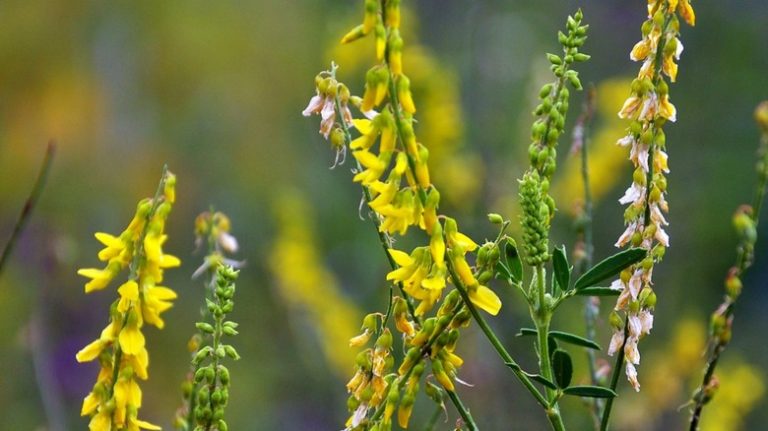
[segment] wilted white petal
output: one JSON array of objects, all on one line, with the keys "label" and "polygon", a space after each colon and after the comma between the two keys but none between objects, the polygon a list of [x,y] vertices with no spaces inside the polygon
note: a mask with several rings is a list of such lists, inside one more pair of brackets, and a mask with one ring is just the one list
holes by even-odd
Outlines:
[{"label": "wilted white petal", "polygon": [[630,338],[630,340],[635,339],[635,340],[640,336],[642,329],[642,324],[638,315],[634,314],[628,316],[628,331]]},{"label": "wilted white petal", "polygon": [[650,209],[651,221],[655,223],[661,225],[667,225],[669,224],[663,214],[659,207],[658,203],[650,204]]},{"label": "wilted white petal", "polygon": [[645,191],[645,187],[639,185],[634,182],[626,191],[623,197],[619,199],[619,203],[624,204],[635,202],[639,202],[644,199]]},{"label": "wilted white petal", "polygon": [[617,247],[621,247],[628,243],[632,236],[635,232],[638,224],[634,222],[629,224],[625,230],[619,238],[615,245]]},{"label": "wilted white petal", "polygon": [[239,246],[236,238],[232,235],[227,232],[223,232],[219,234],[217,239],[219,244],[223,250],[229,253],[237,253]]},{"label": "wilted white petal", "polygon": [[677,41],[675,56],[676,60],[679,60],[682,53],[684,49],[684,47],[682,43],[679,38],[676,38],[676,43]]},{"label": "wilted white petal", "polygon": [[362,112],[363,115],[367,118],[371,120],[372,120],[378,116],[379,114],[377,111],[372,109],[372,110]]},{"label": "wilted white petal", "polygon": [[637,299],[639,293],[642,286],[642,270],[637,270],[631,277],[628,284],[629,289],[633,299]]},{"label": "wilted white petal", "polygon": [[649,334],[653,326],[654,315],[648,310],[642,310],[639,315],[639,317],[642,327],[642,334]]},{"label": "wilted white petal", "polygon": [[314,96],[310,99],[309,103],[306,108],[302,112],[302,116],[309,116],[315,113],[319,113],[323,104],[324,98],[318,94]]},{"label": "wilted white petal", "polygon": [[649,146],[636,141],[633,145],[630,151],[630,159],[637,165],[639,164],[646,173],[649,171],[648,160],[648,156]]},{"label": "wilted white petal", "polygon": [[654,237],[658,242],[666,247],[669,247],[669,237],[667,233],[658,225],[657,224],[657,228]]},{"label": "wilted white petal", "polygon": [[608,353],[611,356],[618,351],[621,347],[624,341],[624,331],[621,329],[616,329],[613,334],[609,344]]},{"label": "wilted white petal", "polygon": [[639,364],[640,360],[640,355],[639,351],[637,347],[638,339],[635,337],[629,336],[625,344],[624,350],[626,359],[628,363]]},{"label": "wilted white petal", "polygon": [[630,134],[626,136],[625,136],[617,141],[617,145],[624,147],[632,145],[635,141],[633,136]]},{"label": "wilted white petal", "polygon": [[627,377],[630,382],[636,391],[639,392],[640,388],[640,385],[637,379],[637,372],[635,366],[631,363],[627,361],[625,370]]}]

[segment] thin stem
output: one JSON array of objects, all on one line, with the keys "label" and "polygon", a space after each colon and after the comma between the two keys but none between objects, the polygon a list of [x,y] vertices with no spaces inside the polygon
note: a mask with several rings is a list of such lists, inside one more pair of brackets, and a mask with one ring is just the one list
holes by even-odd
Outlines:
[{"label": "thin stem", "polygon": [[444,411],[442,406],[437,406],[437,407],[430,418],[429,419],[424,428],[424,431],[433,431],[437,423],[442,412]]},{"label": "thin stem", "polygon": [[[594,85],[589,85],[581,114],[573,131],[573,140],[572,149],[579,152],[581,164],[581,175],[584,191],[584,200],[582,212],[580,218],[578,232],[584,253],[579,266],[579,273],[583,274],[592,267],[594,250],[593,235],[593,203],[591,189],[589,166],[589,134],[591,121],[593,117],[595,108],[596,92]],[[596,323],[599,313],[599,299],[595,297],[586,297],[584,301],[584,314],[586,337],[593,341],[596,337]],[[596,355],[592,349],[586,349],[590,379],[592,384],[596,386],[600,384],[600,380],[597,374]],[[590,399],[590,413],[594,421],[595,429],[599,427],[600,419],[604,401],[598,398]]]},{"label": "thin stem", "polygon": [[56,148],[56,142],[52,140],[48,144],[44,158],[31,192],[27,199],[14,227],[11,236],[5,246],[0,257],[0,275],[1,275],[19,237],[29,220],[45,185],[52,163]]},{"label": "thin stem", "polygon": [[549,403],[539,390],[537,390],[530,378],[523,372],[521,368],[504,347],[484,318],[478,311],[470,299],[466,288],[462,283],[457,275],[450,259],[446,259],[449,273],[452,281],[459,292],[465,304],[485,335],[498,354],[507,366],[509,366],[524,386],[534,397],[539,404],[547,410],[549,407]]},{"label": "thin stem", "polygon": [[[711,384],[719,360],[726,347],[728,340],[713,334],[709,336],[712,349],[708,359],[705,373],[701,384],[697,389],[693,398],[694,407],[690,421],[689,431],[697,431],[703,408],[711,397],[705,393]],[[763,132],[758,153],[759,164],[758,173],[758,178],[753,197],[751,218],[756,231],[759,224],[759,220],[768,181],[768,129]],[[728,277],[740,277],[751,265],[753,261],[753,244],[747,239],[742,239],[737,250],[736,266],[731,271]],[[720,314],[724,320],[727,330],[731,329],[734,316],[733,311],[737,296],[726,295],[724,302],[717,309],[716,314]]]},{"label": "thin stem", "polygon": [[[628,336],[628,319],[625,319],[624,328],[624,339],[620,348],[617,353],[616,363],[615,364],[612,373],[610,385],[610,389],[615,392],[618,384],[625,355],[624,350]],[[605,407],[603,411],[600,427],[600,431],[607,431],[609,422],[611,411],[615,397],[612,397],[607,399]]]},{"label": "thin stem", "polygon": [[[543,265],[536,266],[536,281],[538,293],[538,302],[537,309],[532,312],[537,331],[539,356],[540,374],[546,379],[550,381],[554,381],[552,368],[550,358],[548,334],[551,318],[551,311],[545,300],[546,281]],[[559,409],[556,391],[547,387],[545,391],[547,396],[548,404],[547,414],[554,429],[559,430],[565,429]]]},{"label": "thin stem", "polygon": [[477,431],[478,428],[474,420],[469,412],[458,397],[454,391],[446,391],[449,397],[456,407],[465,424],[470,431]]}]

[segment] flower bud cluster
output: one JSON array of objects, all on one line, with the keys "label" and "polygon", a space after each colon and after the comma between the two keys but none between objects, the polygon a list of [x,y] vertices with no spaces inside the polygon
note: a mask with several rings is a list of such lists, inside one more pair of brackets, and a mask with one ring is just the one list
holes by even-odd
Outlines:
[{"label": "flower bud cluster", "polygon": [[569,16],[566,23],[568,35],[558,31],[558,39],[563,48],[563,56],[552,54],[546,54],[551,65],[551,69],[556,78],[555,82],[543,86],[539,93],[540,104],[536,107],[534,114],[537,118],[532,127],[531,134],[532,142],[529,148],[529,157],[531,166],[535,168],[543,178],[550,179],[556,167],[556,149],[557,141],[564,131],[566,116],[569,105],[569,91],[566,87],[566,82],[576,89],[581,91],[582,87],[577,71],[569,69],[574,63],[587,61],[591,56],[580,52],[579,49],[587,39],[586,33],[589,25],[581,25],[583,16],[580,9],[573,16]]},{"label": "flower bud cluster", "polygon": [[239,361],[240,356],[232,345],[223,342],[224,336],[233,336],[238,334],[236,322],[227,319],[227,314],[233,310],[234,305],[233,298],[236,290],[235,283],[239,272],[228,266],[219,266],[216,272],[213,300],[207,299],[206,303],[208,312],[211,317],[211,321],[201,321],[196,323],[197,329],[210,338],[210,344],[200,348],[191,360],[195,370],[193,380],[197,387],[194,394],[195,402],[192,408],[193,416],[196,425],[194,431],[205,431],[209,430],[226,431],[229,427],[224,417],[226,406],[229,400],[229,390],[231,379],[228,368],[222,364],[221,360],[227,357]]},{"label": "flower bud cluster", "polygon": [[[636,389],[640,390],[635,365],[639,364],[638,340],[650,331],[653,307],[640,302],[639,293],[652,288],[652,272],[654,264],[662,259],[670,239],[664,229],[668,224],[664,214],[668,212],[666,174],[669,173],[665,134],[662,128],[667,121],[676,121],[676,109],[669,101],[669,88],[664,76],[673,82],[677,79],[677,63],[684,47],[679,39],[679,25],[678,13],[690,26],[695,24],[695,16],[688,0],[665,1],[651,0],[648,4],[648,19],[641,25],[642,40],[635,45],[630,55],[631,60],[643,62],[637,77],[631,84],[631,93],[619,113],[619,117],[631,120],[627,135],[618,141],[619,145],[631,148],[629,158],[634,166],[633,181],[619,202],[628,206],[624,214],[626,228],[617,241],[616,246],[642,247],[649,251],[647,259],[624,272],[619,280],[614,281],[613,287],[622,291],[615,308],[626,312],[629,324],[628,337],[624,344],[627,377]],[[623,330],[617,329],[610,345],[616,345],[616,340],[623,339]]]},{"label": "flower bud cluster", "polygon": [[106,246],[98,255],[100,260],[108,262],[105,269],[80,269],[77,273],[91,279],[85,286],[86,293],[104,289],[123,269],[130,269],[129,279],[117,289],[120,298],[113,303],[110,312],[110,323],[101,333],[100,337],[79,351],[76,356],[77,362],[85,362],[97,359],[101,367],[95,385],[83,402],[81,416],[91,416],[90,430],[161,429],[154,425],[138,419],[138,411],[142,403],[141,391],[136,380],[147,380],[149,357],[145,345],[145,338],[141,330],[145,322],[162,330],[164,323],[160,315],[171,307],[176,294],[172,289],[158,285],[162,282],[164,269],[179,266],[179,258],[163,253],[162,246],[167,237],[164,232],[165,223],[175,199],[175,175],[165,170],[156,197],[140,201],[135,217],[118,237],[98,232],[95,237]]},{"label": "flower bud cluster", "polygon": [[519,181],[519,194],[522,210],[520,221],[523,231],[523,258],[528,266],[538,266],[549,260],[549,230],[552,210],[545,200],[547,193],[548,181],[542,180],[536,170],[531,170],[524,175],[523,179]]}]

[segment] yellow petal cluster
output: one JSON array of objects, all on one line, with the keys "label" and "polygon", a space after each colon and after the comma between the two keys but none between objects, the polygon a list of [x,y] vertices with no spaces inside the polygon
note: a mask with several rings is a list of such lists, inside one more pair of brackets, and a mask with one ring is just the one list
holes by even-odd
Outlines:
[{"label": "yellow petal cluster", "polygon": [[142,327],[146,324],[162,328],[164,323],[160,315],[172,306],[172,300],[176,298],[176,293],[170,289],[156,284],[162,282],[164,269],[180,265],[180,259],[162,252],[162,244],[168,239],[164,232],[165,223],[175,197],[175,176],[167,171],[163,179],[162,193],[153,199],[146,199],[140,202],[136,214],[125,231],[118,236],[98,232],[95,237],[106,247],[98,253],[99,259],[108,263],[104,269],[82,269],[77,272],[91,280],[85,286],[86,293],[103,289],[124,269],[131,267],[130,279],[117,288],[118,298],[110,317],[110,322],[98,338],[79,351],[76,356],[79,363],[98,360],[101,367],[94,388],[84,399],[81,414],[92,417],[88,426],[91,431],[136,430],[142,429],[159,430],[158,426],[139,420],[137,416],[142,403],[142,394],[137,379],[147,380],[149,359]]}]

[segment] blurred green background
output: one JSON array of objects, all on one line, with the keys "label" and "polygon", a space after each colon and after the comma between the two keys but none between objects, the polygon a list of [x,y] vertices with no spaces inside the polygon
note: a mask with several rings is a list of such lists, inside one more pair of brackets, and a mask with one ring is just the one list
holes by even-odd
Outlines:
[{"label": "blurred green background", "polygon": [[[38,208],[0,282],[0,430],[61,430],[86,428],[87,420],[79,417],[80,403],[95,381],[95,364],[77,364],[73,355],[103,328],[114,290],[85,295],[76,268],[97,266],[95,231],[119,233],[129,221],[137,201],[153,192],[164,162],[178,177],[177,203],[168,223],[167,251],[182,258],[182,268],[167,272],[167,283],[181,295],[163,331],[146,330],[151,360],[149,381],[145,382],[142,418],[169,428],[180,399],[179,385],[188,366],[187,344],[202,298],[202,284],[189,278],[203,256],[194,252],[193,219],[211,205],[229,215],[242,248],[237,257],[249,262],[241,275],[233,318],[242,324],[235,342],[243,358],[230,368],[234,377],[228,416],[231,430],[340,430],[346,417],[344,384],[354,369],[346,338],[354,334],[364,313],[385,308],[385,262],[371,226],[358,218],[359,187],[351,183],[350,164],[328,171],[334,155],[317,131],[318,120],[299,115],[314,91],[312,78],[334,60],[340,65],[339,78],[361,95],[363,74],[374,61],[371,43],[338,47],[338,39],[362,19],[362,1],[70,1],[6,0],[0,4],[0,244],[4,244],[31,187],[48,138],[58,139],[58,155]],[[442,210],[454,216],[477,241],[495,234],[484,215],[491,210],[515,219],[516,180],[524,169],[531,113],[539,86],[550,79],[544,53],[557,51],[556,30],[563,28],[566,14],[582,6],[591,35],[584,49],[593,59],[580,68],[582,81],[596,85],[600,109],[593,129],[595,188],[600,197],[595,216],[597,257],[608,255],[623,227],[618,199],[632,179],[625,153],[613,147],[626,125],[615,118],[638,66],[627,57],[645,17],[645,1],[491,1],[432,0],[405,2],[405,71],[413,81],[420,138],[433,152],[434,181],[446,196]],[[696,2],[697,27],[681,29],[685,50],[671,95],[679,120],[666,128],[670,162],[670,250],[654,276],[659,300],[653,334],[641,343],[640,395],[622,388],[615,428],[628,430],[677,429],[688,417],[683,405],[700,376],[706,321],[720,299],[722,279],[734,258],[735,237],[729,222],[735,207],[750,200],[757,133],[751,112],[768,94],[768,2]],[[765,329],[768,325],[768,230],[761,228],[757,258],[736,313],[735,336],[721,366],[722,393],[704,413],[706,430],[759,429],[768,419],[768,403],[763,395],[768,357]],[[482,429],[546,429],[545,419],[473,326],[464,332],[458,353],[467,360],[460,376],[476,386],[459,389]],[[498,290],[506,306],[492,323],[525,367],[536,364],[530,343],[512,336],[528,322],[524,307],[511,291]],[[554,241],[572,246],[572,196],[582,189],[561,141],[560,199]],[[554,325],[582,332],[581,310],[575,300]],[[588,429],[586,412],[575,402],[566,406],[566,423],[577,429]],[[422,403],[412,423],[419,425],[433,409]],[[584,96],[573,95],[569,125]],[[450,419],[439,428],[448,430],[456,417],[449,407]],[[598,341],[606,346],[610,334],[602,332]]]}]

